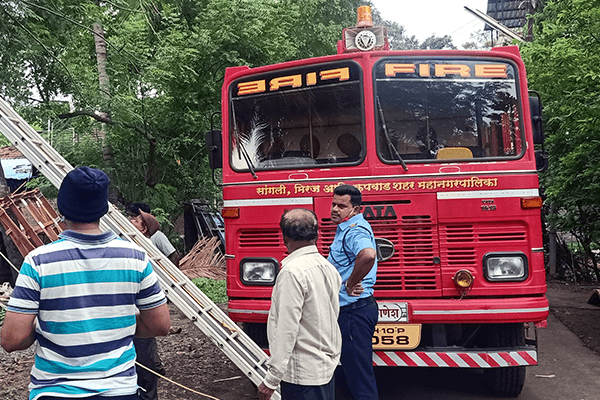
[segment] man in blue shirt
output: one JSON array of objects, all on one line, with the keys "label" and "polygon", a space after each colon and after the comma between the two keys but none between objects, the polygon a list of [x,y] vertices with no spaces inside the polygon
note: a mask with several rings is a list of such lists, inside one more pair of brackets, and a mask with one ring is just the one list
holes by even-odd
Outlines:
[{"label": "man in blue shirt", "polygon": [[360,210],[362,199],[361,193],[356,187],[349,185],[340,185],[334,191],[331,209],[331,221],[338,225],[333,243],[330,248],[328,259],[336,268],[342,277],[342,287],[340,293],[340,312],[338,320],[342,334],[342,346],[341,363],[351,395],[357,400],[365,400],[378,399],[378,395],[372,362],[372,338],[378,318],[378,307],[373,295],[373,286],[376,280],[377,263],[375,239],[370,225],[364,218]]}]

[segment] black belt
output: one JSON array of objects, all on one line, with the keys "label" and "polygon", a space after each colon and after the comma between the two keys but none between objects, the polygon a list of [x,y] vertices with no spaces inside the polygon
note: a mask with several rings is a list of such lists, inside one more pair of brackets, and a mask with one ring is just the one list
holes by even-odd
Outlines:
[{"label": "black belt", "polygon": [[373,303],[377,304],[375,299],[373,295],[370,296],[364,298],[360,298],[356,301],[350,304],[343,306],[340,307],[340,312],[345,312],[365,307]]}]

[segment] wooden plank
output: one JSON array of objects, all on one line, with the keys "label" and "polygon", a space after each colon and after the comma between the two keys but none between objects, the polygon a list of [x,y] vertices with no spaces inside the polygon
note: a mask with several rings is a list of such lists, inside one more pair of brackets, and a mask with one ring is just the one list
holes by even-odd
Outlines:
[{"label": "wooden plank", "polygon": [[0,208],[0,221],[5,228],[7,233],[13,241],[19,250],[22,255],[25,256],[36,247],[31,243],[29,239],[14,222],[10,217],[5,210]]}]

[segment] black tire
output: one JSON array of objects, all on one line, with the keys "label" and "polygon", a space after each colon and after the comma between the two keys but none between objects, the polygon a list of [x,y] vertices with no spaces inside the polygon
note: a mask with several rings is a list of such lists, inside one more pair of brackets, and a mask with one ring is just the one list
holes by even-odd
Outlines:
[{"label": "black tire", "polygon": [[[244,322],[242,327],[245,333],[263,349],[268,349],[268,341],[266,329],[266,324],[260,323],[250,323]],[[252,386],[256,389],[259,387],[253,382],[251,382]]]},{"label": "black tire", "polygon": [[[524,365],[517,367],[493,368],[484,370],[486,382],[494,394],[500,397],[518,397],[522,390],[524,385],[526,373]],[[525,345],[524,327],[522,323],[517,324],[495,324],[488,327],[488,346],[492,348],[513,348]]]},{"label": "black tire", "polygon": [[243,322],[243,329],[245,333],[263,349],[268,349],[268,342],[266,328],[266,324],[262,323],[249,323]]}]

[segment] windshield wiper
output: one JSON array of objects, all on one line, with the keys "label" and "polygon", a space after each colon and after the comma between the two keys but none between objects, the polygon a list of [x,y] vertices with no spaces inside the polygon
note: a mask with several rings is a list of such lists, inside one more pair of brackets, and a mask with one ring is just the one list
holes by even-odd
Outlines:
[{"label": "windshield wiper", "polygon": [[231,103],[234,128],[234,136],[237,142],[238,146],[238,150],[242,155],[244,160],[248,167],[248,168],[254,179],[257,179],[257,176],[255,172],[255,168],[249,156],[242,140],[239,134],[236,121],[234,105],[233,100]]},{"label": "windshield wiper", "polygon": [[380,116],[381,121],[384,134],[390,153],[390,155],[394,156],[399,162],[405,171],[408,171],[408,167],[400,155],[389,136],[387,129],[384,115],[383,110],[381,106],[379,97],[377,95],[377,105]]}]

